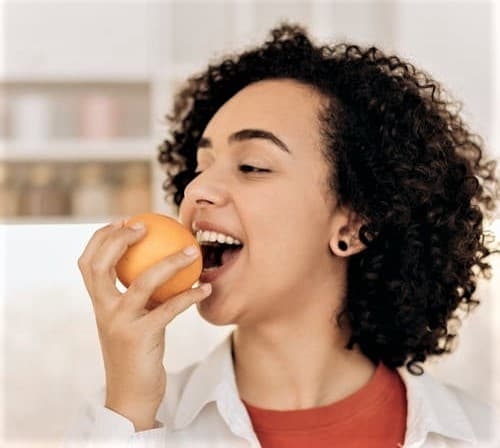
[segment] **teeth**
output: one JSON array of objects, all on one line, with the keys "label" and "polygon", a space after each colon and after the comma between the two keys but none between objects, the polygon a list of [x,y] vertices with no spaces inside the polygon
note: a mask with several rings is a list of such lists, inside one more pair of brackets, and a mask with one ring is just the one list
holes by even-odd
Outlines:
[{"label": "teeth", "polygon": [[200,230],[196,232],[196,238],[199,243],[210,242],[217,242],[221,244],[228,244],[241,245],[242,243],[238,240],[228,235],[223,234],[218,232],[204,230],[204,231]]}]

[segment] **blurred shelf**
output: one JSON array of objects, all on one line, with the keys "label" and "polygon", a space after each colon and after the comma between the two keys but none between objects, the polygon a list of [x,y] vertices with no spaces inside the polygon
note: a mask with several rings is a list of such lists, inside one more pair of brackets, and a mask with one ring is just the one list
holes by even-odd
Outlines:
[{"label": "blurred shelf", "polygon": [[151,139],[146,138],[132,139],[95,140],[69,139],[61,139],[36,142],[9,140],[0,141],[0,161],[19,162],[27,162],[35,160],[54,161],[83,161],[87,160],[100,161],[148,161],[156,159],[156,143]]},{"label": "blurred shelf", "polygon": [[33,83],[42,84],[46,83],[49,84],[148,84],[151,80],[151,74],[134,74],[112,73],[74,73],[70,72],[66,73],[59,71],[55,73],[7,73],[0,71],[0,84],[29,84]]},{"label": "blurred shelf", "polygon": [[171,62],[165,67],[152,70],[150,73],[126,74],[119,72],[115,73],[111,72],[107,73],[77,73],[69,72],[65,73],[60,71],[52,73],[43,72],[39,73],[32,72],[24,73],[9,73],[3,72],[0,68],[0,84],[10,85],[21,84],[86,84],[149,84],[156,78],[171,80],[183,79],[206,69],[209,61],[204,61],[201,63],[177,63]]},{"label": "blurred shelf", "polygon": [[203,61],[203,63],[175,63],[163,68],[155,70],[151,77],[155,78],[155,79],[172,81],[185,80],[195,74],[205,71],[208,66],[208,61]]},{"label": "blurred shelf", "polygon": [[115,216],[101,217],[89,217],[67,216],[16,216],[18,217],[0,218],[0,226],[5,225],[42,225],[65,224],[94,224],[98,226],[104,226],[122,217]]},{"label": "blurred shelf", "polygon": [[[270,25],[285,16],[327,34],[331,32],[331,6],[323,0],[313,0],[305,3],[292,0],[239,0],[230,4],[225,2],[164,0],[157,2],[75,2],[8,2],[4,14],[7,18],[4,36],[9,57],[0,62],[0,171],[8,172],[8,186],[30,184],[31,169],[43,164],[56,171],[65,189],[78,185],[78,174],[87,162],[98,162],[107,171],[101,183],[120,182],[128,162],[146,165],[149,171],[149,190],[153,209],[175,214],[165,202],[165,192],[161,187],[166,175],[157,160],[158,148],[165,136],[165,115],[171,111],[175,94],[188,78],[204,72],[212,61],[218,61],[221,56],[241,51],[262,40]],[[72,224],[108,222],[114,217],[48,216],[22,216],[0,219],[0,224]],[[98,116],[94,123],[104,126],[100,113],[111,122],[112,132],[82,132],[83,117],[95,116],[94,108],[85,115],[85,101],[92,96],[111,99],[114,106],[105,102],[102,107],[94,97],[94,106]],[[103,140],[83,139],[80,135],[107,135],[130,136]],[[32,100],[31,115],[23,118],[23,104],[30,112],[30,95]],[[17,136],[36,136],[37,140],[20,140]],[[36,117],[50,116],[46,126]],[[26,123],[24,128],[16,129],[17,123]],[[196,23],[196,33],[187,24]],[[116,118],[113,106],[122,114]],[[48,102],[50,112],[43,112]],[[40,131],[32,128],[38,122]],[[109,23],[114,23],[111,34]]]}]

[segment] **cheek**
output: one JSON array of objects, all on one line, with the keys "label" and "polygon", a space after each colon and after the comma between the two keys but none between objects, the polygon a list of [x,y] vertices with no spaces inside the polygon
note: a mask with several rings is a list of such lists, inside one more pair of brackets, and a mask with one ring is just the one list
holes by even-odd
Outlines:
[{"label": "cheek", "polygon": [[[270,269],[270,273],[277,269],[280,270],[295,261],[290,259],[291,254],[294,258],[297,254],[304,255],[304,251],[308,246],[307,240],[305,240],[304,229],[305,225],[303,212],[295,213],[289,208],[281,209],[277,207],[272,207],[264,213],[264,209],[260,209],[262,213],[248,229],[252,232],[249,236],[250,246],[249,255],[252,261],[261,266],[265,266],[265,269]],[[297,207],[291,204],[290,207]]]},{"label": "cheek", "polygon": [[179,211],[178,213],[180,221],[185,225],[186,225],[186,223],[191,221],[192,213],[193,215],[193,208],[189,206],[188,202],[185,200],[183,200],[180,205],[179,207]]},{"label": "cheek", "polygon": [[323,201],[314,200],[304,192],[297,192],[290,200],[282,195],[269,203],[262,201],[260,207],[254,209],[253,219],[254,225],[249,226],[250,240],[253,243],[249,255],[259,263],[267,267],[271,264],[277,269],[285,269],[286,265],[294,265],[301,262],[310,261],[323,254],[328,246],[329,236],[328,216]]}]

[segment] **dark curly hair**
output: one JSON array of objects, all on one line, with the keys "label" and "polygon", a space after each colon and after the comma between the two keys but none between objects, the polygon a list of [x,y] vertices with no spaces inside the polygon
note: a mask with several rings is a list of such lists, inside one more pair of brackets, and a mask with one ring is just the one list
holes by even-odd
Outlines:
[{"label": "dark curly hair", "polygon": [[359,238],[368,247],[349,259],[347,297],[337,321],[348,320],[351,330],[350,348],[357,343],[363,353],[375,362],[381,361],[392,368],[406,364],[410,373],[419,374],[424,370],[420,364],[430,355],[450,353],[455,332],[449,322],[460,320],[459,311],[467,312],[479,302],[474,296],[478,276],[490,277],[491,266],[485,259],[495,251],[483,227],[483,218],[493,216],[499,194],[495,162],[484,160],[482,140],[470,131],[459,116],[460,108],[429,75],[397,56],[388,56],[375,47],[366,48],[346,43],[329,46],[316,46],[302,27],[285,23],[272,30],[270,39],[260,46],[209,65],[207,70],[190,78],[176,96],[172,114],[167,116],[172,134],[159,146],[159,160],[165,167],[168,176],[163,185],[168,197],[178,206],[182,200],[185,186],[195,177],[197,144],[209,120],[228,99],[249,84],[266,79],[292,79],[314,88],[324,96],[328,104],[320,113],[325,159],[330,167],[329,188],[338,196],[340,203],[355,211],[366,223],[359,232]]}]

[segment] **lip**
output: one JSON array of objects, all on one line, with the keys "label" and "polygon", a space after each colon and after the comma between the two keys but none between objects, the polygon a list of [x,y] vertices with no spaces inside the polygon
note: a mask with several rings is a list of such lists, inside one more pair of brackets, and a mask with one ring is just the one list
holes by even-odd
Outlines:
[{"label": "lip", "polygon": [[226,263],[219,268],[207,271],[202,271],[199,280],[203,283],[210,283],[214,281],[221,276],[234,265],[239,257],[241,252],[243,248],[238,251],[239,252]]}]

